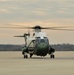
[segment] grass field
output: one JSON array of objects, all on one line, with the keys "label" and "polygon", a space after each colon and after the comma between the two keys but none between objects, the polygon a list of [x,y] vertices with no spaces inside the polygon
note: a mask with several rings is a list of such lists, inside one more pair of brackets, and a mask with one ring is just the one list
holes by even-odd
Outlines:
[{"label": "grass field", "polygon": [[48,54],[46,57],[42,57],[36,56],[34,54],[33,58],[29,59],[31,58],[25,59],[24,59],[22,54],[19,50],[19,53],[18,51],[16,52],[0,52],[0,75],[74,75],[74,52],[70,51],[65,52],[67,51],[65,51],[61,52],[63,51],[58,52],[60,51],[55,52],[55,59],[50,59],[50,57]]}]

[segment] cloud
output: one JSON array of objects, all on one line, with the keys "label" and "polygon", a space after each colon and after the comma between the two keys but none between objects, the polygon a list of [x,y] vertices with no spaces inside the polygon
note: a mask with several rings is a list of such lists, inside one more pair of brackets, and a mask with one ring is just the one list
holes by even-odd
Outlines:
[{"label": "cloud", "polygon": [[9,13],[7,9],[0,9],[0,13],[3,13],[1,14],[5,13]]},{"label": "cloud", "polygon": [[13,35],[9,33],[8,33],[0,33],[0,36],[4,37],[8,36],[6,37],[11,36]]},{"label": "cloud", "polygon": [[37,10],[33,10],[32,13],[38,16],[45,16],[47,14],[41,9],[35,9]]},{"label": "cloud", "polygon": [[[33,26],[37,25],[50,27],[61,26],[72,26],[70,25],[74,26],[74,0],[0,0],[0,27],[1,25],[4,26]],[[74,34],[73,34],[74,32],[70,32],[54,31],[47,31],[48,37],[50,37],[50,42],[52,39],[52,43],[54,43],[53,38],[55,41],[55,43],[65,42],[65,41],[67,42],[74,43],[72,37],[73,38],[74,38]],[[2,33],[0,38],[1,40],[0,42],[3,43],[5,43],[6,39],[8,43],[17,43],[19,39],[19,38],[10,38],[14,36],[12,35],[23,35],[23,33],[27,32],[27,30],[11,29],[0,29],[0,33]],[[20,41],[22,44],[24,40],[22,40],[20,38]],[[5,37],[3,39],[3,36],[8,36],[7,38]],[[72,40],[69,41],[69,39],[72,39]],[[64,39],[61,38],[65,37],[64,38]],[[9,25],[6,25],[7,24]]]},{"label": "cloud", "polygon": [[65,8],[59,8],[61,9],[57,10],[57,13],[62,14],[67,14],[69,12],[65,11],[68,9],[64,7]]},{"label": "cloud", "polygon": [[0,2],[4,2],[8,0],[0,0]]},{"label": "cloud", "polygon": [[[29,21],[19,22],[21,21],[17,22],[18,21],[14,22],[9,22],[5,23],[5,26],[33,26],[37,25],[44,26],[50,26],[48,27],[53,26],[74,26],[74,19],[50,19],[46,20],[39,20],[35,21],[37,20],[33,21]],[[3,24],[2,23],[2,25],[3,25]]]},{"label": "cloud", "polygon": [[4,2],[0,3],[1,4],[0,11],[0,17],[1,15],[0,20],[9,21],[7,20],[12,21],[21,21],[19,22],[24,21],[22,22],[27,21],[27,22],[31,21],[35,21],[39,20],[42,21],[51,19],[55,19],[58,18],[59,19],[74,18],[73,14],[74,15],[73,11],[74,12],[73,8],[74,4],[73,5],[73,0],[30,0],[32,1],[28,0],[20,0],[22,1],[16,0],[5,0],[8,2]]}]

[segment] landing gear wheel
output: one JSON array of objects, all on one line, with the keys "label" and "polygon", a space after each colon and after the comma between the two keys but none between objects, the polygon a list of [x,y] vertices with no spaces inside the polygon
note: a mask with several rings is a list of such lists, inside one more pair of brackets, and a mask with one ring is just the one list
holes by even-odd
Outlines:
[{"label": "landing gear wheel", "polygon": [[30,54],[30,58],[32,58],[32,55],[34,54]]},{"label": "landing gear wheel", "polygon": [[24,55],[24,51],[22,51],[23,56]]},{"label": "landing gear wheel", "polygon": [[56,57],[52,54],[51,56],[50,54],[50,58],[54,58]]},{"label": "landing gear wheel", "polygon": [[54,54],[53,56],[52,54],[52,58],[55,58]]},{"label": "landing gear wheel", "polygon": [[28,55],[24,55],[24,58],[28,58]]}]

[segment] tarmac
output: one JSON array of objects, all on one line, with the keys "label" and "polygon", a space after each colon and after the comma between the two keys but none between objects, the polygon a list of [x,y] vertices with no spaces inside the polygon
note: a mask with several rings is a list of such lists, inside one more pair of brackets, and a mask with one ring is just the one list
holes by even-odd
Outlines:
[{"label": "tarmac", "polygon": [[21,51],[17,51],[11,52],[12,51],[7,51],[5,52],[0,52],[0,75],[74,75],[74,52],[72,51],[57,51],[53,54],[55,54],[55,58],[53,59],[52,60],[48,54],[46,57],[42,57],[34,55],[32,58],[24,59]]}]

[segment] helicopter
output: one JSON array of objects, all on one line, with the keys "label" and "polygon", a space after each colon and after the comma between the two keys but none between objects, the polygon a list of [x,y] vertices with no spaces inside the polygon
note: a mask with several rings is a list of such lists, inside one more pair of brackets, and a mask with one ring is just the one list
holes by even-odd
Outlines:
[{"label": "helicopter", "polygon": [[43,27],[37,25],[37,26],[34,27],[30,27],[30,29],[34,29],[34,33],[33,33],[32,37],[30,37],[30,33],[27,34],[26,32],[23,36],[13,36],[16,37],[24,37],[25,39],[25,44],[22,48],[22,53],[24,56],[24,58],[28,58],[28,54],[30,54],[30,59],[35,53],[35,55],[40,56],[46,56],[48,53],[50,56],[50,58],[54,58],[55,56],[53,53],[55,52],[55,48],[54,50],[49,44],[49,41],[46,35],[46,33],[41,31],[41,29],[45,29],[46,28],[41,28]]},{"label": "helicopter", "polygon": [[48,53],[50,56],[50,58],[55,58],[54,51],[55,53],[55,49],[50,46],[48,36],[47,38],[46,33],[41,31],[43,29],[57,30],[63,30],[74,31],[71,29],[58,29],[61,27],[42,27],[38,25],[37,25],[33,27],[24,27],[30,29],[34,29],[34,32],[31,38],[29,31],[28,34],[26,33],[22,36],[14,36],[17,37],[24,37],[25,39],[25,44],[26,45],[22,46],[22,53],[24,56],[24,58],[28,58],[28,53],[30,56],[31,59],[33,55],[42,56],[40,57],[44,56],[43,57],[47,55]]},{"label": "helicopter", "polygon": [[71,31],[74,31],[73,29],[61,29],[65,27],[42,27],[39,25],[37,25],[33,27],[0,27],[1,28],[11,28],[24,29],[33,29],[34,31],[31,37],[30,32],[26,33],[22,36],[13,36],[16,37],[24,37],[25,41],[25,45],[22,46],[22,53],[24,57],[24,58],[28,58],[28,54],[29,54],[31,59],[33,55],[42,56],[40,57],[44,56],[43,57],[47,55],[48,53],[50,56],[50,58],[55,58],[54,51],[55,53],[55,49],[50,46],[48,36],[47,38],[46,33],[41,31],[43,29],[57,30]]}]

